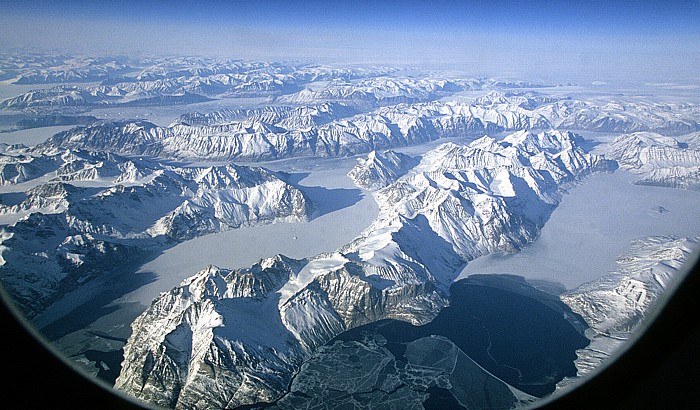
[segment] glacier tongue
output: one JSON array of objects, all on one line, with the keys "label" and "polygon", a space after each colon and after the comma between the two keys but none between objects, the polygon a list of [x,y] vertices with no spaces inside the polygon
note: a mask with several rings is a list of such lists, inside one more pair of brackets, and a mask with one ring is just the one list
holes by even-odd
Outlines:
[{"label": "glacier tongue", "polygon": [[[425,154],[420,162],[399,179],[373,194],[381,206],[379,217],[356,239],[336,252],[296,261],[280,256],[262,261],[249,270],[229,271],[209,267],[158,298],[133,324],[116,388],[153,403],[177,408],[228,407],[273,400],[284,393],[295,370],[314,350],[344,330],[389,317],[417,324],[428,323],[448,302],[447,290],[464,262],[493,251],[514,251],[535,238],[559,200],[562,185],[590,172],[612,170],[615,164],[579,148],[580,137],[568,132],[550,131],[537,134],[522,131],[499,141],[486,136],[466,146],[446,143]],[[371,184],[384,174],[370,174],[366,181]],[[377,153],[359,164],[378,159]]]}]

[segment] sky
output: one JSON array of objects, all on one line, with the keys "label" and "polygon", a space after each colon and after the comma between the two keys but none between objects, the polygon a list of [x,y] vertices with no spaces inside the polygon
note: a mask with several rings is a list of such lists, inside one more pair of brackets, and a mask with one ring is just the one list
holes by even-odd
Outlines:
[{"label": "sky", "polygon": [[400,64],[460,69],[471,74],[508,77],[574,79],[581,77],[600,80],[626,78],[642,80],[700,82],[700,1],[494,1],[316,1],[172,1],[168,2],[83,0],[40,2],[4,0],[0,5],[0,51],[26,50],[96,54],[126,54],[135,56],[192,55],[259,60],[308,60],[322,62]]}]

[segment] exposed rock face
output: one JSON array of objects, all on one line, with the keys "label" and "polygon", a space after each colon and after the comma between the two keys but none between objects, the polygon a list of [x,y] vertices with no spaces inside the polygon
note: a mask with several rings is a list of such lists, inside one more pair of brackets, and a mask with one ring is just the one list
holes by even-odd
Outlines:
[{"label": "exposed rock face", "polygon": [[[413,302],[413,296],[431,294],[421,285],[412,290],[399,292],[383,292],[350,275],[348,271],[356,268],[345,266],[315,278],[307,287],[285,300],[283,287],[306,269],[316,269],[328,259],[299,261],[278,256],[261,261],[248,270],[228,271],[213,267],[207,268],[156,300],[149,309],[132,324],[134,332],[126,347],[122,371],[115,386],[154,404],[176,408],[229,407],[272,400],[285,390],[294,370],[311,351],[348,327],[385,317],[392,317],[404,300]],[[414,305],[429,312],[436,309],[435,303],[446,303],[433,293],[434,301],[425,296],[427,306]]]},{"label": "exposed rock face", "polygon": [[[465,146],[447,143],[424,155],[420,164],[395,183],[374,194],[382,211],[368,232],[394,232],[408,220],[421,225],[425,224],[442,240],[446,241],[462,259],[469,260],[487,253],[515,251],[535,237],[559,200],[558,188],[563,184],[591,172],[613,170],[614,163],[598,156],[585,153],[577,145],[578,138],[575,134],[556,131],[537,134],[524,131],[512,134],[500,141],[486,136]],[[419,259],[425,261],[431,258],[427,255]]]},{"label": "exposed rock face", "polygon": [[194,408],[228,408],[247,403],[271,400],[276,392],[286,387],[285,377],[301,361],[302,353],[294,338],[279,321],[276,291],[302,263],[282,257],[277,257],[262,261],[247,271],[227,271],[209,267],[187,280],[179,287],[159,297],[146,312],[133,323],[132,328],[142,330],[134,333],[125,349],[123,370],[116,382],[116,387],[133,393],[154,404],[169,407]]},{"label": "exposed rock face", "polygon": [[[17,96],[0,101],[0,109],[35,111],[50,111],[58,109],[187,104],[206,101],[213,97],[265,97],[269,99],[277,97],[278,103],[291,104],[304,104],[322,101],[347,103],[354,106],[369,109],[382,105],[421,101],[437,98],[463,89],[464,85],[481,85],[481,81],[476,80],[456,82],[441,80],[385,77],[395,69],[376,67],[368,67],[355,69],[259,62],[225,61],[205,59],[191,59],[187,61],[174,60],[133,62],[137,65],[147,64],[137,76],[110,76],[128,68],[105,67],[101,70],[97,67],[91,67],[84,73],[78,73],[76,69],[65,68],[63,73],[47,73],[43,76],[28,72],[15,79],[17,83],[45,83],[54,78],[57,82],[103,80],[99,85],[60,85],[49,88],[32,90]],[[312,91],[304,86],[315,81],[329,81],[324,89]],[[24,67],[17,67],[18,71],[29,71]]]},{"label": "exposed rock face", "polygon": [[36,160],[35,158],[25,156],[13,157],[2,155],[0,157],[0,186],[21,183],[39,176],[43,174],[45,169],[54,166],[54,161],[50,159],[48,161]]},{"label": "exposed rock face", "polygon": [[[0,70],[0,79],[17,85],[100,80],[100,84],[50,86],[0,101],[0,109],[38,114],[25,126],[88,124],[57,134],[35,148],[0,144],[0,279],[28,316],[33,318],[61,296],[137,257],[203,234],[259,223],[305,220],[311,206],[301,192],[262,168],[229,165],[183,167],[119,155],[225,162],[238,158],[252,161],[311,156],[334,157],[371,153],[350,174],[359,186],[370,189],[383,211],[357,239],[334,252],[296,261],[279,255],[239,271],[209,267],[162,295],[133,324],[117,388],[155,404],[177,408],[228,407],[274,400],[289,388],[289,379],[321,345],[344,330],[389,317],[417,324],[429,322],[447,303],[448,287],[464,262],[488,253],[517,251],[536,237],[559,201],[562,186],[588,173],[613,170],[617,163],[641,175],[639,183],[700,190],[700,107],[695,103],[651,103],[640,96],[576,99],[517,89],[544,85],[515,81],[394,76],[398,69],[382,67],[343,67],[185,58],[150,59],[10,58]],[[599,364],[634,327],[696,241],[654,237],[635,245],[617,273],[562,296],[592,323],[593,345],[581,353],[578,365],[582,373]],[[185,114],[167,127],[142,120],[101,121],[75,114],[98,108],[186,104],[230,97],[256,98],[259,108]],[[568,130],[626,133],[609,146],[608,159],[582,150],[581,138]],[[444,144],[418,160],[387,150],[444,139],[476,140],[467,145]],[[485,90],[473,101],[444,101],[446,96],[466,90]],[[502,140],[483,136],[516,131]]]},{"label": "exposed rock face", "polygon": [[[592,341],[588,347],[579,351],[576,363],[579,376],[584,376],[601,365],[630,337],[647,315],[649,310],[672,281],[685,262],[689,262],[689,255],[698,248],[700,238],[693,239],[658,236],[654,236],[632,242],[630,249],[618,258],[616,271],[561,295],[561,300],[583,317],[590,327],[587,335]],[[572,380],[564,380],[560,385],[567,385]]]},{"label": "exposed rock face", "polygon": [[361,109],[369,109],[381,106],[430,100],[459,91],[470,88],[474,85],[464,81],[456,81],[422,78],[418,79],[407,78],[376,77],[352,83],[348,82],[337,82],[317,91],[313,91],[307,88],[295,93],[278,97],[276,102],[284,104],[304,105],[321,101],[332,102],[342,102]]},{"label": "exposed rock face", "polygon": [[27,317],[31,318],[40,313],[50,304],[65,294],[94,278],[113,269],[118,269],[130,260],[138,260],[145,249],[140,242],[134,241],[128,242],[109,240],[100,235],[79,231],[71,226],[71,220],[65,213],[53,214],[33,213],[12,227],[0,229],[0,275],[5,289]]},{"label": "exposed rock face", "polygon": [[348,105],[340,103],[325,102],[319,104],[296,106],[268,106],[256,109],[241,109],[235,110],[227,109],[201,114],[196,112],[182,115],[174,123],[195,126],[209,126],[222,125],[246,119],[261,122],[285,129],[299,129],[322,125],[338,118],[350,117],[360,113]]},{"label": "exposed rock face", "polygon": [[147,162],[142,160],[135,162],[133,160],[105,152],[74,150],[56,150],[44,153],[34,153],[25,148],[19,148],[0,154],[0,185],[14,185],[42,178],[47,181],[109,181],[128,184],[144,177],[146,173],[154,172]]},{"label": "exposed rock face", "polygon": [[281,256],[263,260],[249,270],[230,271],[209,267],[186,281],[181,286],[161,295],[132,325],[132,334],[125,348],[125,358],[115,387],[150,402],[175,408],[228,407],[276,399],[285,392],[294,372],[317,348],[342,331],[388,317],[418,324],[428,323],[448,302],[447,291],[463,262],[489,252],[515,250],[534,238],[558,202],[561,185],[589,172],[610,170],[614,163],[582,151],[578,146],[579,136],[557,131],[537,134],[521,131],[499,142],[487,136],[463,147],[449,142],[424,155],[420,163],[395,182],[374,194],[382,209],[376,221],[354,241],[334,253],[297,261]]}]

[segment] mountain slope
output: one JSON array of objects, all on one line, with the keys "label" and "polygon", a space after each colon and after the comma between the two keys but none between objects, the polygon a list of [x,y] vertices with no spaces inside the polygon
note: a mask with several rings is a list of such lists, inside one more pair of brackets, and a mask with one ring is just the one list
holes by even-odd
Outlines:
[{"label": "mountain slope", "polygon": [[[576,362],[579,376],[586,375],[607,361],[610,356],[636,331],[647,316],[650,309],[673,280],[689,257],[692,251],[698,247],[698,238],[692,239],[671,237],[653,236],[632,242],[630,249],[618,258],[616,271],[561,295],[561,300],[584,318],[590,327],[588,336],[592,341],[588,347],[577,352],[578,358]],[[566,380],[561,385],[567,385],[571,380]]]},{"label": "mountain slope", "polygon": [[447,143],[424,155],[420,163],[394,183],[374,193],[382,209],[378,218],[356,239],[336,252],[302,260],[293,260],[280,256],[263,260],[248,270],[227,271],[216,268],[206,269],[160,297],[132,324],[132,334],[126,345],[122,370],[114,387],[152,403],[177,408],[230,407],[272,400],[284,393],[295,369],[317,348],[342,331],[385,318],[397,319],[416,324],[428,323],[447,303],[447,290],[465,261],[492,251],[512,251],[535,238],[559,199],[561,185],[592,172],[610,170],[613,164],[600,157],[583,152],[577,145],[580,138],[571,133],[555,132],[535,134],[520,131],[499,142],[486,136],[465,147]]},{"label": "mountain slope", "polygon": [[[77,148],[107,151],[124,154],[151,155],[172,158],[228,160],[235,158],[261,160],[306,156],[345,156],[412,145],[449,137],[470,138],[504,131],[557,129],[608,132],[634,132],[652,130],[675,135],[697,131],[700,125],[696,122],[700,109],[692,104],[651,106],[642,102],[609,103],[602,105],[596,101],[583,101],[553,97],[539,92],[490,92],[472,102],[436,101],[402,103],[379,107],[362,107],[373,111],[360,113],[345,100],[316,95],[303,101],[301,106],[272,106],[251,110],[227,110],[206,114],[192,114],[182,117],[169,127],[160,127],[141,121],[98,123],[57,134],[43,144],[42,148]],[[420,89],[448,88],[444,81],[411,80],[404,86],[383,78],[371,80],[372,93],[410,95],[422,95],[417,101],[433,98]],[[361,92],[362,86],[353,83],[342,88],[351,96]]]},{"label": "mountain slope", "polygon": [[[0,205],[0,217],[6,225],[0,228],[1,278],[6,289],[17,300],[27,316],[33,317],[66,292],[93,278],[130,260],[126,255],[132,255],[136,259],[145,252],[161,250],[177,242],[213,232],[256,224],[285,221],[305,221],[313,208],[301,192],[262,168],[238,166],[233,164],[205,167],[173,167],[154,162],[133,160],[111,154],[67,150],[63,152],[38,156],[0,156],[5,162],[3,172],[7,184],[23,183],[14,188],[25,188],[20,201]],[[25,170],[14,176],[6,172],[8,168]],[[6,198],[8,194],[0,194],[0,198]]]},{"label": "mountain slope", "polygon": [[399,153],[392,151],[387,151],[383,153],[372,151],[368,156],[366,160],[362,159],[358,159],[358,163],[347,175],[360,187],[373,190],[384,188],[394,182],[411,168],[417,164],[417,160],[404,154]]},{"label": "mountain slope", "polygon": [[[641,176],[636,184],[700,190],[700,147],[696,145],[697,134],[691,134],[684,137],[667,137],[656,133],[641,132],[619,136],[609,145],[609,155],[630,171]],[[681,142],[685,139],[689,142]]]}]

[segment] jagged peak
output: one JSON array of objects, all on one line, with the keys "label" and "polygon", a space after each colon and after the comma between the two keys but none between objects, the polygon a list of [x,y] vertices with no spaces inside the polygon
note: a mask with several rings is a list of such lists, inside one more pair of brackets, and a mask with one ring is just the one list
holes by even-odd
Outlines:
[{"label": "jagged peak", "polygon": [[661,146],[665,146],[673,148],[680,148],[680,144],[678,140],[672,137],[666,136],[652,132],[637,132],[633,133],[621,135],[613,141],[613,146],[618,146],[632,144],[640,147]]},{"label": "jagged peak", "polygon": [[70,184],[62,182],[55,182],[51,181],[34,187],[27,191],[27,196],[40,196],[46,198],[67,198],[71,194],[77,192],[79,188],[77,188]]}]

